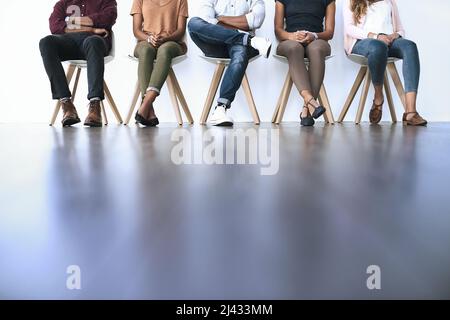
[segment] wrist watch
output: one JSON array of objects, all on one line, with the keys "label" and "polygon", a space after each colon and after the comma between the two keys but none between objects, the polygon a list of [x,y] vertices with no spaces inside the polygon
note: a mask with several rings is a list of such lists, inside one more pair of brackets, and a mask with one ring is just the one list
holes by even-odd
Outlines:
[{"label": "wrist watch", "polygon": [[314,40],[318,40],[318,38],[319,38],[317,33],[313,32],[311,32],[312,36],[313,34]]}]

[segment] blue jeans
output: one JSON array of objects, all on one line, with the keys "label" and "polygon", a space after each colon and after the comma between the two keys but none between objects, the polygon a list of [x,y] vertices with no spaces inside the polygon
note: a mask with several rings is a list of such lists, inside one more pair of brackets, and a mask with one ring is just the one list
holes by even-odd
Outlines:
[{"label": "blue jeans", "polygon": [[218,103],[230,108],[235,98],[236,93],[240,87],[250,59],[258,55],[258,51],[248,45],[249,35],[241,32],[223,27],[223,26],[211,24],[200,18],[196,17],[190,20],[188,24],[188,30],[193,41],[203,52],[207,57],[223,58],[227,58],[231,59],[230,63],[225,73],[220,90],[220,96]]},{"label": "blue jeans", "polygon": [[366,39],[357,41],[352,51],[353,54],[362,55],[368,58],[369,68],[371,74],[373,85],[378,86],[383,85],[387,62],[388,57],[393,57],[403,59],[403,71],[405,86],[405,92],[417,92],[418,90],[420,74],[420,62],[418,50],[416,44],[412,41],[402,38],[398,38],[388,47],[384,42],[374,39]]}]

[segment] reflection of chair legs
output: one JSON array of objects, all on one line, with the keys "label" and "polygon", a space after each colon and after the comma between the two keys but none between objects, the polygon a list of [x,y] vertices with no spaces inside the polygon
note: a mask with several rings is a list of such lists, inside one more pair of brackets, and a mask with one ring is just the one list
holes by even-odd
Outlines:
[{"label": "reflection of chair legs", "polygon": [[[169,92],[173,107],[177,120],[177,122],[180,126],[183,125],[183,121],[179,105],[180,104],[185,114],[189,124],[193,124],[194,121],[185,98],[180,86],[177,78],[172,68],[170,68],[169,74],[166,82]],[[137,82],[130,108],[124,125],[128,125],[134,113],[140,95],[140,91],[139,82]]]},{"label": "reflection of chair legs", "polygon": [[[72,64],[70,64],[67,71],[67,80],[69,87],[76,69],[76,74],[75,81],[72,92],[72,100],[74,103],[76,96],[82,67]],[[122,119],[115,102],[112,96],[106,81],[104,81],[104,88],[105,96],[119,124],[122,124]],[[50,123],[50,126],[53,126],[60,111],[61,106],[61,102],[59,100],[56,104]],[[107,126],[108,122],[103,102],[101,102],[101,106],[104,123]]]},{"label": "reflection of chair legs", "polygon": [[[216,67],[211,83],[205,103],[200,120],[200,125],[205,125],[207,121],[216,95],[224,73],[225,69],[227,65],[228,61],[226,62],[217,62]],[[255,103],[249,82],[247,74],[245,73],[243,78],[242,85],[245,94],[249,109],[251,113],[253,118],[254,124],[259,125],[260,123],[260,119]],[[226,59],[219,59],[224,61],[228,59]],[[212,57],[207,59],[213,59]]]},{"label": "reflection of chair legs", "polygon": [[[370,73],[369,69],[367,65],[361,65],[360,70],[351,89],[340,115],[338,121],[339,123],[343,122],[353,101],[363,82],[364,84],[361,96],[355,121],[356,124],[360,124],[367,99],[367,97],[371,82]],[[397,120],[396,113],[389,81],[388,73],[390,73],[402,103],[405,107],[405,93],[394,61],[390,61],[388,64],[386,73],[384,79],[384,89],[386,93],[386,98],[390,111],[392,122],[396,124]]]},{"label": "reflection of chair legs", "polygon": [[[291,77],[289,71],[288,71],[285,82],[283,87],[274,113],[272,119],[272,123],[279,124],[281,123],[283,118],[292,88],[293,82]],[[319,100],[320,104],[324,106],[327,112],[324,115],[325,122],[329,124],[334,124],[334,117],[331,108],[327,93],[324,85],[322,84],[319,95]]]}]

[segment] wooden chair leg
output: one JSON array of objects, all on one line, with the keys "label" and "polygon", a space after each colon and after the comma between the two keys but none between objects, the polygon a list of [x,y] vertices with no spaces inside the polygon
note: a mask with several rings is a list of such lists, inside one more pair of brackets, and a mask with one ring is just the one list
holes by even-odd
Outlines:
[{"label": "wooden chair leg", "polygon": [[191,113],[183,93],[181,89],[181,87],[175,74],[172,68],[171,68],[169,72],[169,76],[171,79],[174,85],[176,93],[176,95],[180,103],[185,114],[189,124],[193,124],[194,120]]},{"label": "wooden chair leg", "polygon": [[255,126],[260,124],[260,118],[255,104],[254,99],[248,79],[247,75],[245,72],[242,83],[242,87],[243,89],[247,100],[248,106],[252,115]]},{"label": "wooden chair leg", "polygon": [[390,111],[392,122],[395,123],[397,122],[397,118],[391,90],[387,73],[387,71],[384,78],[384,84],[386,95],[387,100]]},{"label": "wooden chair leg", "polygon": [[390,73],[397,91],[402,103],[405,110],[406,110],[406,108],[405,91],[401,80],[397,69],[395,63],[389,63],[387,67],[387,68]]},{"label": "wooden chair leg", "polygon": [[211,109],[212,107],[213,101],[215,97],[221,80],[225,69],[225,65],[220,63],[217,66],[211,82],[210,88],[208,94],[202,113],[201,117],[200,122],[201,125],[205,125]]},{"label": "wooden chair leg", "polygon": [[108,121],[107,115],[106,112],[103,101],[102,100],[100,104],[101,106],[102,116],[104,121],[104,125],[107,126],[109,124]]},{"label": "wooden chair leg", "polygon": [[128,125],[134,113],[136,106],[138,100],[141,92],[140,91],[139,81],[138,83],[137,81],[133,97],[129,110],[127,117],[124,124],[127,125]]},{"label": "wooden chair leg", "polygon": [[289,71],[288,72],[285,81],[280,94],[272,119],[272,123],[275,123],[278,115],[280,111],[282,100],[285,94],[285,92],[289,84],[289,82],[291,78]]},{"label": "wooden chair leg", "polygon": [[282,121],[285,111],[289,99],[293,84],[293,82],[290,76],[289,77],[287,85],[287,86],[283,94],[279,111],[275,122],[276,124],[280,124]]},{"label": "wooden chair leg", "polygon": [[369,69],[367,67],[367,69],[364,82],[364,87],[362,92],[360,101],[359,105],[355,122],[355,124],[360,124],[361,122],[362,117],[367,98],[367,97],[371,82]]},{"label": "wooden chair leg", "polygon": [[368,68],[364,66],[362,67],[361,67],[359,72],[356,78],[352,88],[346,101],[338,119],[337,123],[342,123],[344,120],[352,103],[353,103],[355,97],[363,81],[366,74],[367,69]]},{"label": "wooden chair leg", "polygon": [[105,80],[104,83],[104,90],[106,98],[112,110],[114,115],[115,115],[116,119],[119,124],[122,124],[123,122],[122,118],[116,104],[114,100],[107,84]]},{"label": "wooden chair leg", "polygon": [[324,115],[325,121],[329,124],[334,125],[335,122],[328,96],[324,85],[322,84],[319,95],[319,101],[320,99],[322,105],[326,108],[326,111]]},{"label": "wooden chair leg", "polygon": [[169,93],[178,124],[181,126],[183,125],[183,120],[181,114],[177,96],[174,83],[172,77],[168,77],[166,81],[168,87]]},{"label": "wooden chair leg", "polygon": [[[49,126],[53,126],[54,125],[57,117],[59,113],[61,106],[61,104],[59,100],[56,103],[55,108],[52,115]],[[66,76],[68,84],[69,86],[70,84],[76,67],[72,65],[71,64],[68,68]]]}]

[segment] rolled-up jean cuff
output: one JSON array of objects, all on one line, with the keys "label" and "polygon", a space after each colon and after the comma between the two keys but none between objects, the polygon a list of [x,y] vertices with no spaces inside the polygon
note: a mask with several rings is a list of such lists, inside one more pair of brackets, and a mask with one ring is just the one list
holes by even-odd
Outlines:
[{"label": "rolled-up jean cuff", "polygon": [[249,35],[250,34],[246,33],[243,38],[243,44],[244,46],[248,46],[249,39]]},{"label": "rolled-up jean cuff", "polygon": [[219,102],[217,103],[223,105],[227,108],[225,109],[229,109],[231,106],[231,101],[225,98],[219,98],[217,102]]},{"label": "rolled-up jean cuff", "polygon": [[159,89],[155,87],[148,87],[146,91],[146,93],[150,91],[154,91],[155,92],[159,95],[160,93],[160,89]]}]

